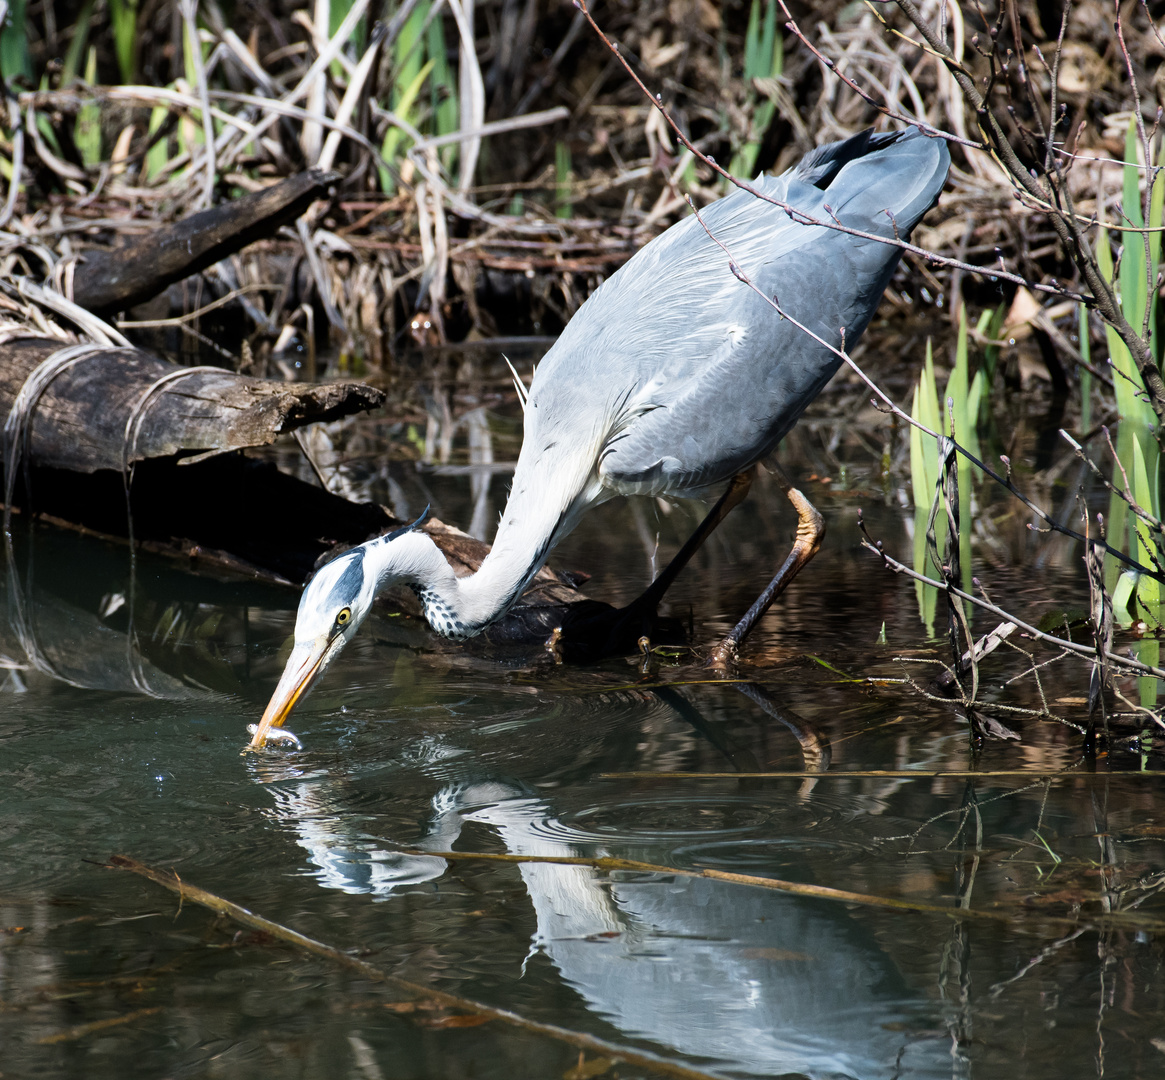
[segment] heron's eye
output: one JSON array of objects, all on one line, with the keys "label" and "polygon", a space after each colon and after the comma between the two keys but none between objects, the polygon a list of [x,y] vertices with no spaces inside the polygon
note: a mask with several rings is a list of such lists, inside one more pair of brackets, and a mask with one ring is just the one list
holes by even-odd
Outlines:
[{"label": "heron's eye", "polygon": [[351,608],[345,607],[336,615],[336,627],[344,627],[350,620],[351,616]]}]

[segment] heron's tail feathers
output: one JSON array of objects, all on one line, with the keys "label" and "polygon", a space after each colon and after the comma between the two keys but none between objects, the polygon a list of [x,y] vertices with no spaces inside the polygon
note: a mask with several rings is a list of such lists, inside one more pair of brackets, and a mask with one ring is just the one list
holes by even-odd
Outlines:
[{"label": "heron's tail feathers", "polygon": [[864,157],[870,152],[895,143],[906,133],[902,131],[882,133],[875,133],[872,128],[868,128],[844,140],[820,146],[808,153],[792,170],[798,180],[823,190],[827,190],[843,167],[850,162]]},{"label": "heron's tail feathers", "polygon": [[787,199],[810,213],[814,203],[822,203],[849,225],[866,222],[862,227],[881,234],[905,238],[924,214],[937,202],[951,165],[946,140],[913,129],[875,134],[870,128],[845,140],[818,147],[780,179],[787,181]]}]

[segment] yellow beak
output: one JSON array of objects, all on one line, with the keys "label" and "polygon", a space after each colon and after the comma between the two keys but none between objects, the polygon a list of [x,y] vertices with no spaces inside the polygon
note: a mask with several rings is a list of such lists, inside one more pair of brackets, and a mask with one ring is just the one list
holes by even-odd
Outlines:
[{"label": "yellow beak", "polygon": [[284,671],[246,750],[258,750],[265,746],[268,732],[273,727],[282,727],[294,707],[316,681],[331,650],[334,640],[325,639],[308,645],[295,645],[285,667]]}]

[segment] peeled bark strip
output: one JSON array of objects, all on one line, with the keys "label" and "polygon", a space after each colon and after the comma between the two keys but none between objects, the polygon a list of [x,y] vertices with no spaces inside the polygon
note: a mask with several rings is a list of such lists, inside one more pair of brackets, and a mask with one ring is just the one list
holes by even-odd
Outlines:
[{"label": "peeled bark strip", "polygon": [[257,240],[273,236],[279,228],[296,220],[315,200],[326,197],[335,175],[311,169],[264,190],[189,216],[172,225],[156,228],[116,249],[86,251],[74,269],[72,299],[87,310],[103,316],[122,311],[158,295],[169,286],[218,262]]},{"label": "peeled bark strip", "polygon": [[[202,369],[168,383],[147,401],[134,446],[133,461],[191,453],[221,452],[270,444],[281,433],[306,424],[330,421],[381,405],[384,393],[361,383],[291,384]],[[85,358],[60,373],[49,385],[31,415],[29,452],[32,465],[90,473],[122,469],[127,422],[152,386],[162,377],[185,370],[140,350],[110,348]],[[0,415],[7,416],[23,384],[40,363],[63,346],[61,342],[41,338],[24,338],[0,344]]]}]

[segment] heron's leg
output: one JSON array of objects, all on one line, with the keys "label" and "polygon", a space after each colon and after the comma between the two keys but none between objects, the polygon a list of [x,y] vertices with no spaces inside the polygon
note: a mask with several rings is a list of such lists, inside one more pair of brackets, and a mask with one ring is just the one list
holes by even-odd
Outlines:
[{"label": "heron's leg", "polygon": [[750,469],[733,476],[728,488],[680,550],[651,584],[629,607],[654,611],[659,602],[678,575],[724,519],[748,495],[756,469]]},{"label": "heron's leg", "polygon": [[804,565],[810,561],[820,548],[825,534],[825,525],[823,517],[802,493],[793,486],[778,466],[774,471],[786,495],[797,511],[799,520],[793,547],[779,571],[732,631],[714,648],[707,665],[720,671],[729,669],[735,661],[742,643],[776,598],[788,585]]},{"label": "heron's leg", "polygon": [[554,654],[561,655],[563,644],[569,647],[567,658],[573,660],[588,660],[600,656],[623,654],[633,650],[637,639],[641,650],[645,648],[644,636],[655,632],[657,605],[678,575],[728,513],[747,496],[755,472],[751,468],[734,476],[725,492],[677,554],[644,592],[623,608],[583,619],[568,627],[564,625],[559,636],[554,636],[545,644]]}]

